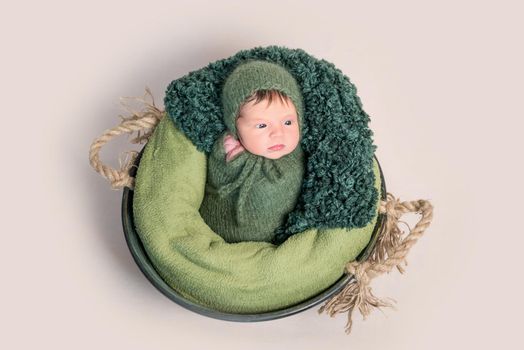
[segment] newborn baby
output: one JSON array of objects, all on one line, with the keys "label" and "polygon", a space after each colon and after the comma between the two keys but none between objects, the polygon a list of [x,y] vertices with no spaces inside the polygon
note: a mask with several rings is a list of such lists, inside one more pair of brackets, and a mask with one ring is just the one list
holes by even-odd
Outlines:
[{"label": "newborn baby", "polygon": [[303,153],[300,147],[302,110],[302,100],[299,88],[292,75],[279,65],[263,61],[249,61],[238,66],[226,80],[222,92],[222,101],[224,112],[224,121],[228,130],[218,138],[208,159],[208,168],[205,195],[200,208],[201,216],[211,229],[230,243],[245,241],[271,241],[277,228],[283,224],[288,213],[295,207],[300,191],[304,173]]}]

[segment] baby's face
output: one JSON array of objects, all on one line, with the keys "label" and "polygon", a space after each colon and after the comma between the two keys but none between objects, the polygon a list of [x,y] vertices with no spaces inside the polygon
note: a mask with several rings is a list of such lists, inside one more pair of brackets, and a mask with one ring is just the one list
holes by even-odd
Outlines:
[{"label": "baby's face", "polygon": [[256,104],[252,101],[243,106],[237,119],[236,125],[240,141],[246,150],[253,154],[272,159],[277,159],[290,153],[297,147],[299,140],[300,132],[298,122],[296,109],[292,101],[288,99],[287,103],[275,98],[269,106],[267,101],[262,101]]}]

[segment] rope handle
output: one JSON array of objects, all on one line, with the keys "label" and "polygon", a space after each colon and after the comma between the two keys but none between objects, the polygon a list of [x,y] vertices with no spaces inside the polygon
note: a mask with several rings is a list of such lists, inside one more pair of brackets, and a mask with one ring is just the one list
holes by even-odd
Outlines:
[{"label": "rope handle", "polygon": [[[405,273],[401,263],[407,265],[406,257],[410,249],[424,233],[432,221],[433,215],[433,207],[429,201],[421,200],[401,202],[388,192],[387,200],[381,202],[379,212],[386,215],[386,221],[383,226],[376,244],[371,254],[367,260],[362,262],[353,261],[346,264],[345,270],[347,274],[351,274],[355,277],[337,294],[325,303],[318,311],[320,313],[325,312],[332,317],[339,313],[348,313],[348,319],[345,329],[347,334],[351,333],[352,323],[352,313],[357,308],[365,320],[373,308],[393,307],[393,299],[380,299],[373,295],[370,285],[372,279],[385,273],[389,273],[395,266],[401,273]],[[409,234],[404,238],[398,225],[401,216],[409,212],[421,214],[421,217],[413,229],[409,229]]]},{"label": "rope handle", "polygon": [[89,161],[94,170],[105,178],[109,180],[113,189],[119,189],[126,187],[133,189],[134,185],[134,178],[130,176],[129,171],[133,166],[139,152],[133,151],[125,152],[126,157],[123,161],[121,156],[119,159],[120,169],[115,169],[101,162],[99,155],[103,146],[111,140],[123,134],[130,134],[137,133],[136,137],[130,140],[131,143],[136,144],[146,143],[151,135],[154,129],[159,122],[165,115],[164,111],[156,107],[153,96],[149,88],[146,86],[144,97],[124,97],[123,99],[135,100],[144,105],[142,111],[134,111],[128,104],[123,101],[121,102],[122,106],[132,114],[128,117],[120,116],[122,120],[120,124],[110,129],[105,130],[102,135],[93,141],[90,147],[89,156]]}]

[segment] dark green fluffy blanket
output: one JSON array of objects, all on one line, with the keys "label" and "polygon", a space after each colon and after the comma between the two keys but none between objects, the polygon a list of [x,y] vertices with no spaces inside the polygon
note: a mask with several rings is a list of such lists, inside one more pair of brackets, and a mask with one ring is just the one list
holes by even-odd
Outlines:
[{"label": "dark green fluffy blanket", "polygon": [[374,185],[373,158],[376,147],[373,143],[371,131],[368,127],[369,117],[364,111],[355,87],[345,75],[331,63],[317,59],[302,50],[271,46],[242,51],[226,59],[219,60],[172,82],[168,87],[164,101],[167,112],[175,124],[199,150],[209,155],[215,141],[225,129],[220,98],[222,84],[234,68],[241,62],[252,59],[271,61],[284,66],[295,78],[301,89],[304,101],[304,124],[301,144],[306,162],[306,170],[298,203],[288,216],[283,226],[277,229],[276,243],[281,243],[290,236],[308,229],[351,228],[364,227],[374,218],[378,192]]}]

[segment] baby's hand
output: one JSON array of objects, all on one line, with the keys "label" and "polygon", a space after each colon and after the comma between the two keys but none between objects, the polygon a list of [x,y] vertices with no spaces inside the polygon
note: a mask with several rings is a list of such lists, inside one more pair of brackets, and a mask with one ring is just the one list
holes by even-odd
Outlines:
[{"label": "baby's hand", "polygon": [[226,162],[228,162],[236,155],[244,151],[245,150],[241,143],[237,140],[231,135],[228,134],[224,139],[224,147],[226,154]]}]

